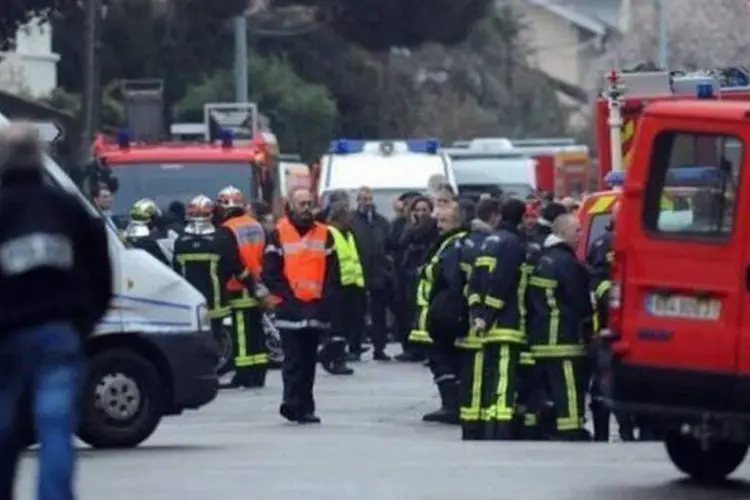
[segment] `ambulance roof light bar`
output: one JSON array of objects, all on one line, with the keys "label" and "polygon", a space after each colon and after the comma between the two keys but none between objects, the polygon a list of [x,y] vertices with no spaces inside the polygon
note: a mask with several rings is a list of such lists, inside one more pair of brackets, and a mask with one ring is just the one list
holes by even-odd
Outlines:
[{"label": "ambulance roof light bar", "polygon": [[340,139],[331,142],[329,149],[329,153],[342,155],[363,153],[368,154],[376,153],[385,156],[389,156],[394,154],[413,153],[437,154],[440,148],[440,141],[436,139],[385,140],[379,141],[370,141],[350,139]]}]

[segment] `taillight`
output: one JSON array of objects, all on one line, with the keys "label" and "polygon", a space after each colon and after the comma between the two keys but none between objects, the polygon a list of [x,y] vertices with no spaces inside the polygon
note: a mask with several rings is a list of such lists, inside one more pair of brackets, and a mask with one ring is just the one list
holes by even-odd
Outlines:
[{"label": "taillight", "polygon": [[624,275],[624,264],[622,254],[615,253],[612,260],[611,281],[611,288],[609,294],[608,327],[609,331],[607,336],[615,339],[619,338],[622,325],[623,295],[623,287],[622,278]]}]

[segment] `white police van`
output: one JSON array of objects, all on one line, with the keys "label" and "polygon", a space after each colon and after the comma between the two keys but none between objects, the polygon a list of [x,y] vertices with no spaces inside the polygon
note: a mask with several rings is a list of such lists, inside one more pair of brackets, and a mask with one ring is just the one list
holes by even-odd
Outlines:
[{"label": "white police van", "polygon": [[393,215],[391,202],[401,194],[408,191],[425,192],[428,186],[428,181],[435,175],[443,176],[448,183],[456,190],[456,183],[450,158],[442,152],[439,141],[431,139],[391,140],[372,141],[341,139],[332,142],[328,153],[320,161],[320,175],[317,193],[324,204],[329,193],[335,190],[348,190],[354,199],[358,188],[365,186],[371,188],[377,209],[383,215],[389,218]]},{"label": "white police van", "polygon": [[[108,224],[108,240],[113,269],[114,297],[110,310],[86,345],[89,362],[83,397],[83,408],[78,436],[93,447],[135,447],[152,434],[164,415],[176,415],[187,409],[196,409],[212,401],[218,393],[218,381],[215,371],[217,354],[204,297],[180,276],[144,251],[127,247],[119,238],[115,228]],[[78,196],[85,207],[93,214],[99,214],[65,173],[50,158],[46,158],[45,169],[48,181]],[[8,120],[0,113],[0,129],[8,125]],[[29,443],[33,441],[29,425],[26,430]],[[22,425],[30,424],[30,419],[23,419]]]}]

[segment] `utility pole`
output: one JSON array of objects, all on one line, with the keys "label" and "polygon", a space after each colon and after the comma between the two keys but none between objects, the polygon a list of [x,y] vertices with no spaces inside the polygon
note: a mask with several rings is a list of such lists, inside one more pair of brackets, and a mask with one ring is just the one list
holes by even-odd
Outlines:
[{"label": "utility pole", "polygon": [[235,17],[233,21],[235,53],[234,68],[235,92],[235,101],[239,103],[245,103],[249,101],[248,92],[248,75],[249,67],[248,62],[247,19],[244,13],[242,15]]},{"label": "utility pole", "polygon": [[658,44],[658,55],[659,67],[663,70],[668,70],[668,45],[669,41],[668,39],[667,18],[665,6],[664,7],[665,0],[655,0],[655,7],[657,20]]},{"label": "utility pole", "polygon": [[97,73],[98,66],[97,57],[97,39],[98,27],[101,17],[101,0],[83,0],[84,13],[83,66],[83,89],[80,116],[80,141],[78,145],[78,164],[79,168],[90,161],[91,150],[98,105],[97,100],[98,96],[97,85],[98,80]]}]

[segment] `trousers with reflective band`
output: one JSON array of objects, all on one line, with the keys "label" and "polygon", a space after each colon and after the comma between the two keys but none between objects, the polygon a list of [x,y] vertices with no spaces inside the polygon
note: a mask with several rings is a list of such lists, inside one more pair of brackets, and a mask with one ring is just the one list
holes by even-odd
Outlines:
[{"label": "trousers with reflective band", "polygon": [[464,337],[458,338],[456,342],[460,357],[459,387],[460,391],[459,401],[460,405],[460,418],[462,425],[475,423],[480,421],[480,414],[482,399],[482,386],[484,370],[484,353],[481,341],[471,334]]},{"label": "trousers with reflective band", "polygon": [[435,277],[433,275],[435,266],[439,261],[442,251],[458,239],[465,237],[466,232],[458,232],[453,235],[442,242],[437,250],[426,264],[422,268],[417,286],[416,297],[417,313],[415,319],[415,324],[408,336],[408,341],[421,344],[431,344],[433,343],[426,326],[432,288]]},{"label": "trousers with reflective band", "polygon": [[579,339],[560,338],[561,324],[561,312],[557,295],[558,284],[557,280],[535,276],[530,276],[529,281],[530,293],[543,295],[543,300],[538,301],[546,303],[546,310],[544,315],[547,319],[546,332],[535,332],[532,336],[531,351],[536,359],[545,358],[574,357],[586,356],[585,349]]},{"label": "trousers with reflective band", "polygon": [[262,313],[260,309],[234,309],[232,317],[232,327],[234,350],[234,366],[238,371],[244,368],[257,367],[262,367],[268,364],[269,358],[265,341],[265,336],[262,324]]},{"label": "trousers with reflective band", "polygon": [[[223,317],[229,314],[229,309],[227,305],[222,303],[222,286],[218,271],[219,260],[219,256],[213,253],[189,253],[177,253],[174,258],[178,268],[177,271],[197,289],[205,296],[208,302],[209,314],[211,318],[218,318]],[[209,286],[208,290],[203,289]]]},{"label": "trousers with reflective band", "polygon": [[482,394],[479,418],[491,426],[510,426],[516,412],[516,399],[518,387],[518,380],[520,357],[525,347],[515,343],[492,343],[484,346],[484,367],[481,394]]},{"label": "trousers with reflective band", "polygon": [[584,405],[588,380],[586,362],[585,358],[575,357],[551,359],[553,358],[537,359],[536,368],[542,379],[539,381],[549,388],[550,395],[553,401],[556,414],[556,427],[559,432],[582,430],[584,423]]},{"label": "trousers with reflective band", "polygon": [[[222,225],[232,231],[237,243],[240,256],[245,267],[244,273],[249,273],[257,278],[260,275],[265,244],[265,233],[261,225],[253,218],[247,215],[240,215],[226,220]],[[227,285],[227,289],[232,292],[240,292],[244,287],[241,280],[248,275],[233,277]]]},{"label": "trousers with reflective band", "polygon": [[327,262],[326,242],[328,237],[328,230],[325,225],[315,222],[306,234],[301,235],[286,216],[277,225],[278,232],[284,261],[283,272],[292,292],[296,299],[302,302],[309,302],[322,298]]},{"label": "trousers with reflective band", "polygon": [[356,286],[364,289],[364,274],[353,233],[350,231],[346,236],[338,229],[330,225],[328,228],[334,239],[335,248],[339,262],[342,286]]}]

